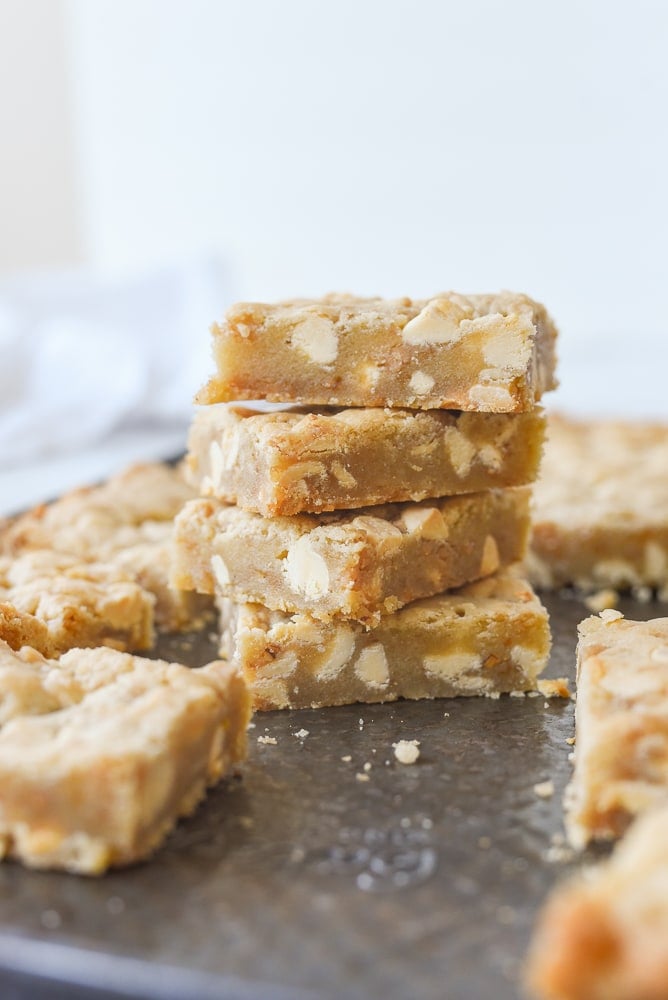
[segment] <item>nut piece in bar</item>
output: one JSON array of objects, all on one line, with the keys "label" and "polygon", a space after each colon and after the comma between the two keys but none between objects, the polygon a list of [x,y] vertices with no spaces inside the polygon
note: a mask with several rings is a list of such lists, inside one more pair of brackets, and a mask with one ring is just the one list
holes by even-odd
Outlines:
[{"label": "nut piece in bar", "polygon": [[260,603],[272,609],[292,612],[305,611],[324,621],[336,616],[371,624],[409,602],[485,577],[523,557],[528,526],[529,487],[517,487],[418,503],[392,504],[352,511],[267,519],[219,501],[202,499],[189,502],[176,519],[173,578],[176,587],[229,597],[238,603]]},{"label": "nut piece in bar", "polygon": [[556,329],[544,307],[524,295],[507,292],[467,296],[447,291],[428,300],[365,298],[334,294],[319,300],[297,300],[275,304],[241,303],[231,308],[222,323],[213,325],[213,352],[218,371],[196,399],[205,404],[235,400],[256,399],[336,406],[438,408],[494,412],[531,411],[544,392],[554,387]]},{"label": "nut piece in bar", "polygon": [[379,504],[477,492],[487,489],[527,484],[537,476],[546,422],[540,409],[521,414],[502,414],[377,408],[300,410],[265,412],[220,404],[198,409],[190,430],[187,476],[200,495],[215,497],[267,516],[348,509]]},{"label": "nut piece in bar", "polygon": [[154,596],[138,585],[133,577],[115,565],[86,562],[77,557],[47,550],[34,550],[14,558],[0,556],[0,638],[16,650],[25,645],[33,646],[46,656],[54,657],[71,648],[104,645],[126,650],[150,649],[153,643]]},{"label": "nut piece in bar", "polygon": [[188,627],[202,615],[206,603],[187,594],[173,590],[168,584],[171,538],[173,519],[184,503],[194,495],[194,491],[185,481],[180,470],[160,463],[133,465],[99,486],[76,489],[50,504],[42,505],[8,523],[0,532],[0,554],[11,556],[38,549],[50,549],[86,560],[114,564],[155,596],[155,618],[158,625],[169,630]]},{"label": "nut piece in bar", "polygon": [[476,695],[535,689],[536,679],[547,661],[550,647],[549,617],[528,584],[510,574],[499,574],[453,592],[417,601],[381,619],[380,623],[370,630],[355,622],[320,622],[303,613],[291,617],[256,604],[236,605],[225,599],[220,600],[223,652],[240,665],[258,709],[308,708],[361,702],[370,703],[396,700]]},{"label": "nut piece in bar", "polygon": [[554,892],[540,918],[534,936],[526,968],[526,980],[532,996],[548,1000],[668,1000],[668,804],[639,818],[609,859],[584,875],[579,875]]},{"label": "nut piece in bar", "polygon": [[577,420],[550,414],[545,454],[535,491],[533,526],[527,563],[531,581],[540,587],[555,588],[571,583],[586,592],[604,589],[654,588],[668,592],[668,424]]},{"label": "nut piece in bar", "polygon": [[218,661],[196,670],[160,661],[143,659],[109,649],[71,650],[58,661],[49,661],[27,646],[17,653],[0,641],[0,856],[10,856],[34,868],[59,868],[83,874],[99,874],[110,867],[130,864],[146,857],[160,845],[179,818],[192,813],[207,789],[245,756],[250,700],[244,681],[235,669]]},{"label": "nut piece in bar", "polygon": [[610,839],[620,836],[635,816],[668,796],[668,617],[641,623],[624,619],[618,611],[603,611],[600,617],[589,617],[579,625],[577,680],[575,770],[566,797],[566,826],[572,845],[580,849],[593,840]]}]

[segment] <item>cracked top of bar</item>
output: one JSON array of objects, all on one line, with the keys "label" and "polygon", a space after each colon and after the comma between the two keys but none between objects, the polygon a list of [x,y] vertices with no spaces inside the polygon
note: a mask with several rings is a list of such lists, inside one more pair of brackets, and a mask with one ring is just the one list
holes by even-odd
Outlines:
[{"label": "cracked top of bar", "polygon": [[545,391],[555,387],[555,346],[557,331],[545,308],[525,295],[508,292],[466,296],[449,291],[426,300],[367,298],[336,294],[316,300],[302,299],[275,304],[241,303],[232,307],[221,324],[213,324],[213,350],[217,371],[196,399],[206,404],[233,400],[257,399],[313,405],[380,406],[496,412],[520,412],[532,409]]}]

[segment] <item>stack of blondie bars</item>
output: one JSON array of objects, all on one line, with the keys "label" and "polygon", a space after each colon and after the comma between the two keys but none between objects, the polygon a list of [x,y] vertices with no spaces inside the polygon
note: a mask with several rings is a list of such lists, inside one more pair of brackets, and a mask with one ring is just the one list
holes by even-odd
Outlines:
[{"label": "stack of blondie bars", "polygon": [[[223,651],[240,665],[259,709],[303,707],[531,689],[546,661],[550,642],[547,614],[527,583],[511,567],[523,558],[529,524],[530,483],[537,477],[545,422],[537,400],[554,385],[556,330],[543,307],[524,296],[512,294],[465,296],[449,293],[426,301],[366,299],[338,296],[271,305],[240,304],[213,331],[217,372],[200,395],[189,441],[188,473],[200,496],[186,504],[176,520],[173,585],[216,596],[221,610]],[[272,412],[226,405],[243,400],[265,400],[293,406]]]}]

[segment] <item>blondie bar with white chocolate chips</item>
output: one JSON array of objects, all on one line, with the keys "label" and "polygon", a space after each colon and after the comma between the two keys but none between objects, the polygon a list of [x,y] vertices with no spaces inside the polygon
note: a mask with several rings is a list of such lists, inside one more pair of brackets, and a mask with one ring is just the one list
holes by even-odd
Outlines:
[{"label": "blondie bar with white chocolate chips", "polygon": [[607,588],[649,587],[668,592],[668,424],[572,419],[550,414],[545,453],[538,482],[535,487],[533,527],[527,564],[531,581],[541,587],[559,587],[570,583],[587,592]]},{"label": "blondie bar with white chocolate chips", "polygon": [[477,695],[532,689],[549,656],[550,636],[547,613],[527,583],[509,574],[498,574],[453,592],[415,602],[384,618],[369,631],[357,622],[321,622],[306,614],[290,616],[255,604],[237,605],[221,599],[222,652],[240,665],[258,709],[306,708],[362,702],[369,703],[411,699]]},{"label": "blondie bar with white chocolate chips", "polygon": [[189,502],[175,521],[173,583],[178,587],[229,597],[239,603],[260,603],[272,609],[292,612],[307,611],[320,620],[341,617],[371,624],[407,603],[482,578],[522,558],[528,527],[529,488],[518,487],[418,503],[391,504],[345,512],[265,518],[219,501],[202,499]]},{"label": "blondie bar with white chocolate chips", "polygon": [[500,414],[377,408],[301,410],[297,409],[269,413],[221,404],[198,409],[189,434],[188,478],[202,496],[213,496],[267,516],[346,509],[385,503],[476,492],[491,488],[527,484],[536,478],[544,436],[545,418],[540,410],[517,414]]},{"label": "blondie bar with white chocolate chips", "polygon": [[526,976],[531,995],[546,1000],[666,1000],[668,996],[668,811],[667,804],[639,818],[610,858],[585,875],[579,875],[555,891],[540,918],[531,947]]},{"label": "blondie bar with white chocolate chips", "polygon": [[587,619],[580,624],[577,673],[576,740],[574,775],[566,795],[567,829],[573,846],[582,847],[592,840],[615,838],[622,834],[635,815],[668,796],[668,618],[639,622],[624,619],[618,611],[602,611],[601,616]]},{"label": "blondie bar with white chocolate chips", "polygon": [[554,387],[556,329],[543,306],[525,296],[508,292],[468,296],[447,292],[428,300],[361,298],[348,295],[331,295],[319,300],[298,300],[276,304],[240,303],[228,312],[223,323],[212,328],[217,373],[200,393],[197,402],[211,403],[233,400],[254,399],[343,406],[439,408],[497,412],[530,411],[544,392]]},{"label": "blondie bar with white chocolate chips", "polygon": [[176,664],[142,659],[108,649],[72,650],[55,663],[26,647],[17,653],[0,641],[0,856],[12,856],[35,868],[60,868],[84,874],[99,874],[111,866],[127,865],[146,857],[158,847],[179,817],[191,814],[207,789],[244,757],[250,704],[246,686],[235,669],[218,661],[196,671]]}]

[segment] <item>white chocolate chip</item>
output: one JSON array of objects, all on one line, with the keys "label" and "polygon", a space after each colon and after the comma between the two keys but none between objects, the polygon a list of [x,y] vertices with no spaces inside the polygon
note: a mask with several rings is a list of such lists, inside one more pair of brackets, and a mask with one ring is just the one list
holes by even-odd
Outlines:
[{"label": "white chocolate chip", "polygon": [[661,663],[668,663],[668,646],[663,645],[654,648],[650,653],[650,657],[653,661]]},{"label": "white chocolate chip", "polygon": [[425,395],[431,391],[435,383],[433,377],[426,373],[421,371],[416,371],[411,377],[409,384],[411,391],[417,395]]},{"label": "white chocolate chip", "polygon": [[535,651],[527,647],[520,645],[514,645],[511,650],[511,661],[522,670],[525,675],[535,676],[539,663],[539,658]]},{"label": "white chocolate chip", "polygon": [[469,402],[485,410],[495,413],[502,413],[507,410],[512,410],[513,406],[513,398],[508,390],[500,385],[474,385],[469,391]]},{"label": "white chocolate chip", "polygon": [[306,354],[310,361],[322,365],[332,364],[336,359],[338,354],[338,338],[336,330],[332,322],[324,317],[313,315],[306,318],[296,325],[292,331],[291,344]]},{"label": "white chocolate chip", "polygon": [[401,513],[401,520],[410,534],[415,534],[426,539],[443,539],[448,537],[449,530],[440,510],[430,507],[409,506]]},{"label": "white chocolate chip", "polygon": [[385,652],[381,643],[376,643],[363,649],[355,663],[354,670],[357,677],[364,683],[373,688],[381,688],[387,686],[389,679],[389,670]]},{"label": "white chocolate chip", "polygon": [[413,345],[436,344],[452,344],[460,340],[463,334],[460,325],[461,321],[467,314],[460,306],[450,300],[440,299],[434,299],[427,304],[418,315],[411,320],[404,326],[401,335],[404,342]]},{"label": "white chocolate chip", "polygon": [[211,560],[211,567],[216,580],[220,586],[225,587],[230,583],[230,574],[227,566],[222,557],[218,554],[214,554]]},{"label": "white chocolate chip", "polygon": [[499,568],[500,562],[500,558],[497,543],[493,536],[487,535],[484,543],[480,569],[481,575],[487,576],[494,572]]},{"label": "white chocolate chip", "polygon": [[339,462],[332,462],[332,472],[337,481],[343,486],[350,489],[354,488],[357,484],[356,480],[348,470]]},{"label": "white chocolate chip", "polygon": [[329,573],[325,560],[313,549],[307,535],[303,535],[289,548],[285,562],[285,570],[288,581],[292,589],[302,594],[308,598],[317,598],[323,596],[329,589]]},{"label": "white chocolate chip", "polygon": [[462,478],[468,475],[475,456],[475,448],[473,444],[461,431],[454,427],[446,428],[445,435],[445,441],[453,467],[458,477]]},{"label": "white chocolate chip", "polygon": [[271,678],[264,680],[257,680],[253,685],[253,691],[255,700],[260,702],[264,701],[267,706],[274,708],[285,708],[289,706],[290,702],[288,687],[284,680],[277,678]]},{"label": "white chocolate chip", "polygon": [[482,463],[485,467],[496,472],[500,471],[502,464],[502,453],[498,448],[490,444],[485,444],[479,448],[479,456]]},{"label": "white chocolate chip", "polygon": [[284,482],[292,487],[301,483],[308,478],[319,478],[323,476],[325,472],[325,468],[322,462],[312,460],[293,464],[283,472],[283,476]]},{"label": "white chocolate chip", "polygon": [[535,795],[540,798],[545,799],[551,798],[554,794],[554,784],[550,779],[542,782],[538,783],[533,786],[533,790]]},{"label": "white chocolate chip", "polygon": [[451,678],[459,678],[466,673],[476,673],[481,669],[482,660],[479,654],[464,652],[439,655],[424,656],[423,665],[426,673],[435,677],[446,679]]},{"label": "white chocolate chip", "polygon": [[210,443],[209,452],[211,478],[214,490],[215,491],[220,488],[224,466],[224,456],[220,444],[215,440]]},{"label": "white chocolate chip", "polygon": [[[507,317],[502,318],[498,315],[492,315],[476,321],[476,327],[488,328],[489,334],[482,347],[483,356],[486,363],[491,366],[500,368],[506,371],[521,372],[525,370],[530,359],[532,348],[532,342],[531,338],[532,328],[530,323],[523,323],[514,318]],[[503,328],[498,329],[501,323]]]},{"label": "white chocolate chip", "polygon": [[485,384],[477,384],[470,389],[468,395],[469,404],[477,406],[486,411],[495,412],[502,412],[513,410],[514,401],[509,391],[505,387]]},{"label": "white chocolate chip", "polygon": [[240,446],[240,437],[236,427],[226,428],[222,431],[220,448],[220,474],[214,473],[213,456],[212,457],[212,475],[218,487],[222,479],[222,470],[224,469],[228,471],[232,470],[237,462]]},{"label": "white chocolate chip", "polygon": [[366,388],[373,390],[376,386],[380,378],[381,373],[381,369],[377,366],[373,364],[365,364],[360,367],[359,372],[359,378],[362,385]]},{"label": "white chocolate chip", "polygon": [[318,666],[315,672],[319,681],[333,681],[349,661],[353,653],[355,644],[355,637],[352,629],[342,622],[335,627],[333,640],[324,653],[322,661]]},{"label": "white chocolate chip", "polygon": [[286,651],[274,659],[270,659],[267,663],[263,664],[256,669],[256,676],[260,679],[273,679],[288,678],[296,669],[298,665],[298,659],[296,653]]}]

